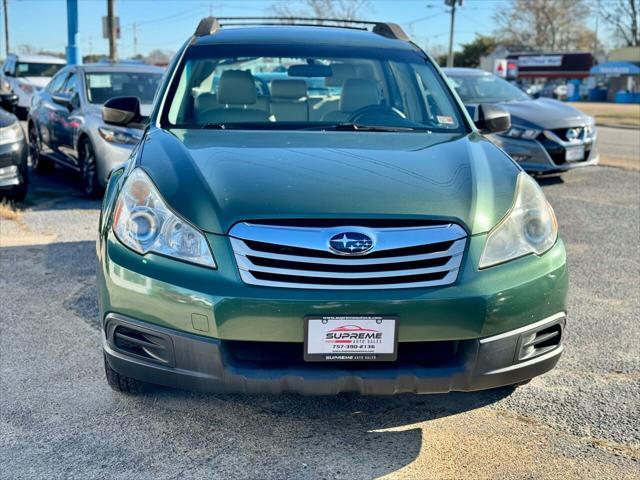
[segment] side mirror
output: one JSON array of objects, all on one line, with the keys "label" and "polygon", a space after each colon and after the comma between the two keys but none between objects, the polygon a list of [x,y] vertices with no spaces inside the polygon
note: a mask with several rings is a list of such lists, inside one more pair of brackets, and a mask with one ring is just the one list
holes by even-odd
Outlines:
[{"label": "side mirror", "polygon": [[482,134],[496,133],[506,131],[511,127],[511,119],[510,114],[507,110],[500,106],[492,104],[479,104],[475,110],[473,118],[476,126]]},{"label": "side mirror", "polygon": [[10,93],[4,93],[0,94],[0,108],[1,108],[10,112],[14,111],[15,107],[18,103],[18,97],[16,94],[8,92]]},{"label": "side mirror", "polygon": [[69,109],[72,109],[74,100],[72,94],[65,92],[59,92],[61,93],[56,93],[52,95],[52,101],[56,103]]},{"label": "side mirror", "polygon": [[115,97],[106,101],[102,109],[102,118],[105,123],[120,126],[125,126],[131,123],[139,123],[143,120],[140,111],[140,103],[138,97]]}]

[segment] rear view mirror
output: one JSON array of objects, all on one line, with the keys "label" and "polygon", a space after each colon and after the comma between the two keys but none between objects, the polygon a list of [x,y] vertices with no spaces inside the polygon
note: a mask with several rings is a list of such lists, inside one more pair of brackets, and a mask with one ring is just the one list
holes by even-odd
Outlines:
[{"label": "rear view mirror", "polygon": [[497,133],[506,131],[511,127],[511,120],[510,113],[502,107],[494,104],[479,104],[475,110],[473,118],[476,126],[482,134]]},{"label": "rear view mirror", "polygon": [[65,107],[71,110],[74,106],[76,99],[75,94],[70,93],[66,92],[60,92],[52,95],[52,99],[55,103]]},{"label": "rear view mirror", "polygon": [[18,97],[16,94],[9,92],[0,94],[0,108],[10,112],[13,112],[18,102]]},{"label": "rear view mirror", "polygon": [[105,103],[102,109],[102,117],[105,123],[114,125],[125,126],[131,123],[140,123],[142,119],[140,112],[140,103],[138,97],[115,97],[108,100]]},{"label": "rear view mirror", "polygon": [[288,76],[297,77],[329,77],[333,75],[333,72],[330,66],[318,64],[300,64],[290,66],[287,71]]}]

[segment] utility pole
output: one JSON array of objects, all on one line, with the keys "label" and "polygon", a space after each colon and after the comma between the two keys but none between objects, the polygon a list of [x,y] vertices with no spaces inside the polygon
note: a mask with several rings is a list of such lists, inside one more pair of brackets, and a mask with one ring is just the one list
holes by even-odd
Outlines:
[{"label": "utility pole", "polygon": [[450,12],[451,18],[450,27],[449,44],[447,62],[447,67],[454,67],[454,59],[453,46],[454,34],[455,20],[456,4],[462,6],[463,0],[445,0],[445,5],[452,7]]},{"label": "utility pole", "polygon": [[137,35],[138,29],[139,24],[134,22],[131,26],[132,31],[133,35],[133,56],[136,57],[137,55],[137,51],[138,39]]},{"label": "utility pole", "polygon": [[68,36],[66,50],[66,56],[67,64],[72,65],[82,63],[77,44],[78,26],[78,0],[67,0],[67,24]]},{"label": "utility pole", "polygon": [[5,35],[5,57],[9,55],[9,49],[10,51],[9,43],[9,39],[8,16],[8,0],[3,0],[4,25]]},{"label": "utility pole", "polygon": [[598,29],[599,25],[600,5],[600,0],[597,0],[596,4],[596,8],[595,25],[594,38],[593,53],[594,57],[597,57],[598,53]]},{"label": "utility pole", "polygon": [[109,60],[114,63],[117,62],[117,52],[116,31],[115,8],[115,0],[107,0],[107,27],[108,31],[109,51]]}]

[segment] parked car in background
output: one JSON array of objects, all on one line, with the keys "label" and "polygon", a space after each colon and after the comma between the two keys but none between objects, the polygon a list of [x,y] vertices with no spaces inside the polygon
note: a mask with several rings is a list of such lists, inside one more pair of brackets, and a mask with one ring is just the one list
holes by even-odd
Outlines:
[{"label": "parked car in background", "polygon": [[[99,228],[97,281],[107,382],[117,391],[136,393],[147,383],[213,391],[324,394],[355,392],[367,394],[427,393],[482,389],[522,383],[553,368],[561,354],[568,280],[564,249],[552,209],[538,184],[481,133],[508,130],[510,115],[499,105],[479,104],[475,125],[437,67],[396,24],[352,22],[347,27],[280,24],[272,17],[262,20],[269,25],[241,28],[206,17],[176,56],[162,84],[149,125],[129,161],[111,175],[104,198]],[[104,120],[121,127],[139,116],[137,98],[114,98],[103,106]],[[264,66],[287,76],[267,79]],[[299,77],[311,78],[329,88],[317,89]],[[269,88],[256,90],[260,76]]]},{"label": "parked car in background", "polygon": [[523,87],[522,90],[528,95],[533,98],[539,98],[543,85],[539,84],[530,84],[528,85]]},{"label": "parked car in background", "polygon": [[44,88],[53,76],[66,65],[66,61],[57,57],[42,55],[9,54],[3,64],[1,76],[1,81],[5,88],[18,95],[17,114],[20,118],[24,118],[30,108],[32,95]]},{"label": "parked car in background", "polygon": [[19,201],[23,201],[27,193],[28,185],[28,149],[24,133],[21,125],[17,117],[3,109],[0,109],[0,196]]},{"label": "parked car in background", "polygon": [[552,98],[561,101],[567,100],[568,96],[568,85],[555,83],[551,83],[544,86],[540,91],[539,97]]},{"label": "parked car in background", "polygon": [[571,106],[555,100],[546,98],[533,99],[516,87],[492,74],[481,70],[462,68],[445,68],[444,71],[464,103],[472,112],[479,103],[491,103],[500,105],[510,112],[513,126],[507,131],[492,135],[489,138],[497,145],[501,147],[529,173],[544,173],[564,171],[572,168],[597,164],[599,160],[597,145],[597,132],[594,125],[594,119]]},{"label": "parked car in background", "polygon": [[[34,97],[28,120],[28,129],[32,163],[38,171],[45,171],[53,162],[81,173],[83,193],[90,198],[100,194],[112,169],[127,160],[132,148],[139,142],[144,124],[144,117],[148,116],[163,70],[155,66],[126,64],[128,65],[83,65],[66,67],[57,74],[46,88]],[[141,107],[141,118],[125,127],[104,124],[101,114],[101,107],[108,99],[119,96],[138,97]]]}]

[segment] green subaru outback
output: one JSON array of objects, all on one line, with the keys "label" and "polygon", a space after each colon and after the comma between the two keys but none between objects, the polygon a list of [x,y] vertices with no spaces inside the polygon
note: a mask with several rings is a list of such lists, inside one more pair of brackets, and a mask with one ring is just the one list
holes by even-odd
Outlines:
[{"label": "green subaru outback", "polygon": [[[294,25],[278,25],[275,19],[206,19],[180,50],[167,70],[143,137],[125,166],[112,172],[102,208],[98,246],[98,283],[106,376],[114,390],[136,393],[148,383],[215,392],[293,392],[311,394],[469,391],[522,383],[553,368],[561,355],[568,281],[564,245],[558,237],[555,215],[539,186],[510,158],[481,134],[508,130],[511,118],[498,106],[480,105],[468,113],[433,61],[394,24],[369,22],[335,23],[300,19]],[[136,97],[119,97],[106,102],[102,117],[115,128],[144,122]]]}]

